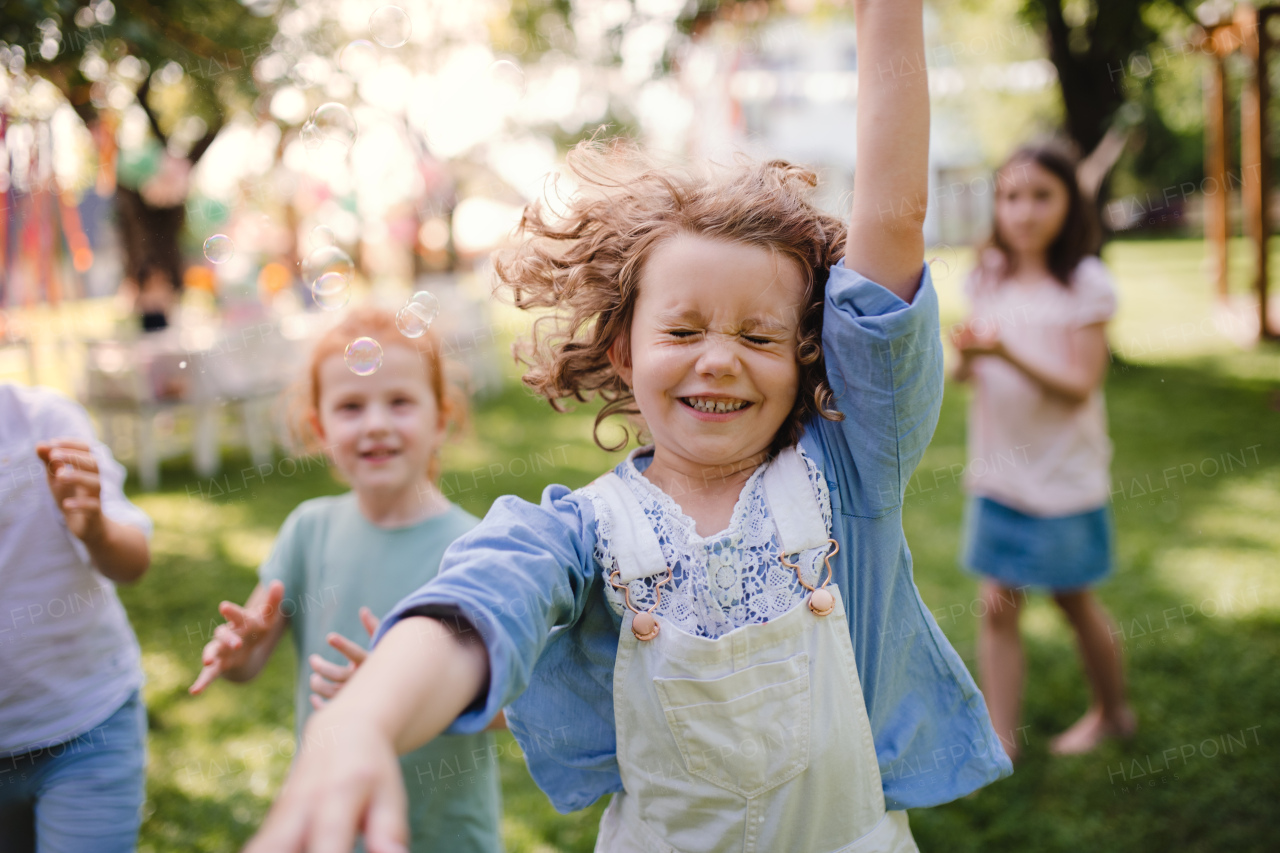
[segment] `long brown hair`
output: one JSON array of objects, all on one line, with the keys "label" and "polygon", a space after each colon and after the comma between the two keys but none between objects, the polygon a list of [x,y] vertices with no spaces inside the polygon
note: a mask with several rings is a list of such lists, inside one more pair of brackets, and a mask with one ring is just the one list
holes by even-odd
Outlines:
[{"label": "long brown hair", "polygon": [[[311,425],[311,415],[318,415],[321,395],[320,367],[325,361],[333,356],[342,357],[350,343],[360,337],[371,337],[384,348],[402,346],[414,352],[422,363],[428,384],[439,411],[449,427],[460,427],[465,423],[467,412],[466,400],[460,389],[446,377],[446,366],[438,336],[430,329],[423,335],[414,339],[407,338],[399,331],[393,314],[385,309],[369,306],[360,306],[350,310],[339,323],[320,336],[312,350],[303,379],[295,389],[290,421],[296,442],[309,452],[317,452],[322,449],[321,441]],[[441,460],[436,453],[429,461],[427,474],[435,483],[441,475]]]},{"label": "long brown hair", "polygon": [[[1070,151],[1059,145],[1047,143],[1022,146],[1013,152],[996,171],[995,182],[998,193],[1002,180],[1001,174],[1012,165],[1022,162],[1034,163],[1049,172],[1064,185],[1068,198],[1068,211],[1058,234],[1048,248],[1046,260],[1049,271],[1060,284],[1069,288],[1072,274],[1082,259],[1098,253],[1100,246],[1100,230],[1092,200],[1081,191],[1077,179],[1078,161]],[[1012,272],[1014,267],[1014,254],[999,232],[998,222],[993,211],[993,222],[988,246],[1001,253],[1005,272]]]},{"label": "long brown hair", "polygon": [[829,268],[844,254],[845,223],[818,210],[809,198],[818,181],[814,172],[777,160],[703,173],[658,167],[631,143],[586,141],[571,151],[567,165],[578,187],[561,212],[548,213],[537,200],[525,209],[518,231],[529,238],[495,260],[500,286],[521,309],[554,309],[534,322],[530,335],[515,346],[516,357],[528,367],[522,381],[562,412],[569,397],[585,403],[597,395],[606,402],[595,418],[595,443],[609,451],[626,445],[627,436],[611,448],[600,440],[599,427],[611,414],[640,415],[631,390],[612,367],[607,353],[616,340],[627,344],[644,265],[656,246],[680,232],[762,247],[794,260],[807,278],[808,294],[799,324],[797,351],[799,374],[796,402],[772,443],[774,452],[795,443],[810,415],[841,420],[826,374],[821,345],[823,303]]}]

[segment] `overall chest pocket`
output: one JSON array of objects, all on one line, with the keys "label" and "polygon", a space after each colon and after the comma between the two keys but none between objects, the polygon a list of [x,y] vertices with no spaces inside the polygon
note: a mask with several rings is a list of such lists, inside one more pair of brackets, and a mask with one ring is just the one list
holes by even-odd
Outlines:
[{"label": "overall chest pocket", "polygon": [[803,653],[781,661],[758,664],[718,679],[654,678],[654,683],[669,727],[688,771],[712,784],[745,797],[756,797],[799,775],[808,768],[810,736],[810,680],[808,655]]}]

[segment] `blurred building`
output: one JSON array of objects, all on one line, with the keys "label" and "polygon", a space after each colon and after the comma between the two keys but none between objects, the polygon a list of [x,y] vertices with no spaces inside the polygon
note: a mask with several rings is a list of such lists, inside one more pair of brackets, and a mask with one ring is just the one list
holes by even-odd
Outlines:
[{"label": "blurred building", "polygon": [[[649,144],[677,154],[726,162],[738,151],[756,158],[780,157],[816,168],[820,175],[819,203],[835,215],[846,216],[856,168],[856,109],[860,74],[876,73],[884,77],[921,72],[919,68],[859,69],[854,22],[837,18],[822,20],[790,16],[765,21],[749,28],[738,22],[718,20],[698,28],[678,55],[675,75],[649,83],[638,99],[638,113]],[[950,44],[932,38],[926,55],[932,99],[930,154],[930,190],[925,239],[932,244],[967,244],[985,238],[992,216],[991,164],[984,156],[969,105],[976,91],[1034,93],[1051,89],[1056,77],[1047,59],[1004,63],[990,46]]]}]

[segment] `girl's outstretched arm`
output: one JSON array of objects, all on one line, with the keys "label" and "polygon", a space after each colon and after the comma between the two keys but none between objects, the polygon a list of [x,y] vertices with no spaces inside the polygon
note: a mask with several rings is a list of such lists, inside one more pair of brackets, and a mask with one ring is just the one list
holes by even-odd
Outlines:
[{"label": "girl's outstretched arm", "polygon": [[928,190],[929,101],[923,34],[922,0],[858,0],[855,13],[859,77],[857,113],[857,160],[854,195],[844,265],[883,286],[910,304],[921,277],[924,248],[923,229]]},{"label": "girl's outstretched arm", "polygon": [[370,853],[400,853],[408,849],[406,797],[397,756],[417,748],[445,730],[488,684],[488,654],[478,634],[465,625],[423,617],[408,617],[393,625],[336,698],[308,720],[298,757],[281,794],[246,853],[348,853],[360,831]]}]

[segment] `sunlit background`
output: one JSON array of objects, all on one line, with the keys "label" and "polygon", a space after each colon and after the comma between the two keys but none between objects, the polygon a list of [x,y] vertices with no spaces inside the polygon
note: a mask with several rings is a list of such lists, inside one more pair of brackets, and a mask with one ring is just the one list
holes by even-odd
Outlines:
[{"label": "sunlit background", "polygon": [[[4,302],[9,308],[112,294],[151,261],[184,289],[179,326],[203,310],[249,310],[242,301],[282,314],[410,288],[425,274],[473,272],[509,236],[523,205],[548,190],[567,147],[582,138],[626,135],[671,158],[785,157],[819,169],[822,203],[837,213],[846,207],[856,165],[854,132],[859,74],[903,73],[904,69],[858,69],[849,1],[585,0],[581,2],[269,2],[159,3],[145,16],[104,3],[9,3],[0,30],[0,96],[5,120],[0,182],[5,191]],[[1199,226],[1203,56],[1195,45],[1196,17],[1223,13],[1220,3],[1132,2],[1137,31],[1108,33],[1088,2],[970,2],[930,3],[926,24],[933,112],[928,242],[967,247],[987,233],[991,209],[990,169],[1016,142],[1064,129],[1085,155],[1112,129],[1127,139],[1099,204],[1111,228],[1186,231]],[[1060,16],[1068,44],[1090,56],[1086,92],[1061,90],[1046,31],[1048,6]],[[315,294],[303,261],[325,247],[352,267]],[[1102,100],[1089,116],[1075,101],[1083,95]]]}]

